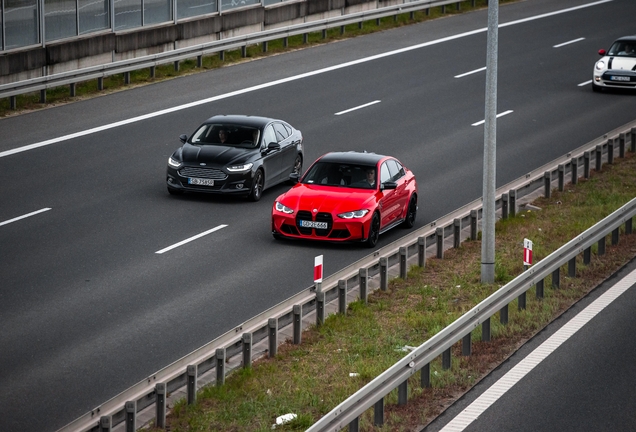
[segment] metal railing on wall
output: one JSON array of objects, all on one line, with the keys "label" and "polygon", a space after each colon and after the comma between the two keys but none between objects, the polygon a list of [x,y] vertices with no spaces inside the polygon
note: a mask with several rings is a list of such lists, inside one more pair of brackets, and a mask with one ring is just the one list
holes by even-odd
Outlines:
[{"label": "metal railing on wall", "polygon": [[[434,7],[445,7],[454,3],[458,10],[460,2],[456,0],[421,0],[410,2],[404,0],[405,3],[340,16],[243,35],[146,56],[138,57],[109,63],[0,85],[0,98],[10,98],[10,109],[16,109],[18,95],[40,91],[40,102],[46,103],[46,89],[69,85],[71,97],[75,96],[77,83],[97,79],[98,89],[103,91],[103,78],[118,74],[124,74],[124,80],[127,85],[130,81],[130,72],[150,68],[152,77],[157,66],[173,63],[176,71],[180,61],[196,58],[198,67],[202,66],[202,57],[217,53],[223,58],[225,51],[240,49],[245,58],[247,46],[261,44],[266,52],[268,42],[282,39],[286,41],[291,36],[304,35],[304,42],[307,42],[309,33],[321,32],[325,39],[327,29],[340,27],[342,33],[346,25],[358,23],[360,27],[363,22],[406,13],[413,14],[417,11]],[[473,7],[476,0],[472,0]]]},{"label": "metal railing on wall", "polygon": [[[338,302],[337,312],[343,313],[347,307],[347,291],[354,287],[359,289],[359,298],[366,301],[370,278],[379,279],[379,290],[388,289],[389,268],[397,268],[400,277],[406,279],[408,259],[416,258],[417,265],[424,266],[429,249],[438,258],[443,258],[444,250],[450,247],[460,247],[462,231],[468,231],[471,239],[477,239],[482,200],[477,200],[419,229],[324,279],[320,287],[312,286],[253,318],[159,371],[62,428],[58,432],[110,431],[113,426],[124,423],[127,430],[134,430],[139,412],[154,408],[156,425],[161,428],[165,423],[167,394],[184,388],[188,403],[195,403],[197,380],[204,374],[214,373],[216,385],[223,385],[228,370],[227,365],[231,358],[238,358],[239,367],[250,367],[253,359],[264,354],[252,352],[254,345],[262,341],[268,345],[267,356],[276,356],[279,331],[291,325],[294,344],[301,343],[302,317],[315,312],[317,326],[324,322],[327,303]],[[384,396],[398,387],[398,403],[406,403],[406,379],[422,370],[422,385],[429,385],[430,361],[443,354],[443,364],[450,366],[450,347],[462,338],[465,352],[470,352],[470,334],[478,325],[482,325],[482,339],[490,340],[490,317],[498,311],[507,311],[508,304],[517,298],[525,300],[526,291],[536,285],[538,295],[543,293],[543,280],[551,274],[553,284],[558,283],[560,267],[567,263],[570,277],[575,277],[576,257],[583,252],[583,263],[590,263],[591,245],[598,243],[598,254],[604,253],[606,235],[612,233],[612,243],[618,243],[619,227],[624,224],[626,234],[632,234],[632,219],[636,214],[636,198],[569,242],[496,292],[418,348],[318,421],[309,431],[337,431],[346,426],[355,431],[359,415],[373,406],[377,424],[383,423]],[[497,209],[502,219],[514,216],[521,199],[528,201],[542,195],[549,198],[553,188],[563,191],[566,183],[576,183],[580,177],[589,178],[592,170],[601,171],[604,163],[612,164],[616,155],[622,159],[627,151],[636,152],[636,120],[603,136],[498,189],[497,194]]]}]

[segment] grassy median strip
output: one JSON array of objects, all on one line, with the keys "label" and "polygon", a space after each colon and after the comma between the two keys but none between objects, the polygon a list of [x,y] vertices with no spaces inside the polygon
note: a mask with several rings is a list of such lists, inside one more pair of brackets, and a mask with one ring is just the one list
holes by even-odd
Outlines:
[{"label": "grassy median strip", "polygon": [[[130,72],[130,84],[126,84],[124,74],[119,74],[105,77],[103,81],[104,90],[99,91],[96,80],[77,83],[74,97],[70,96],[70,86],[62,86],[46,90],[46,103],[40,103],[40,91],[16,96],[17,110],[11,110],[9,98],[0,99],[0,117],[62,104],[123,90],[140,85],[144,85],[172,78],[219,68],[270,55],[308,47],[412,24],[487,7],[487,0],[468,0],[447,5],[443,8],[440,6],[416,12],[401,14],[376,20],[365,21],[362,25],[352,24],[345,26],[343,32],[340,27],[329,29],[325,38],[321,32],[309,33],[306,44],[303,35],[289,37],[286,45],[283,39],[269,41],[265,53],[261,44],[247,47],[244,58],[241,49],[226,51],[222,61],[218,54],[202,57],[202,67],[198,69],[196,59],[190,59],[179,62],[179,70],[175,70],[173,63],[157,66],[155,70],[155,77],[151,76],[149,68]],[[499,4],[510,3],[518,0],[500,0]]]},{"label": "grassy median strip", "polygon": [[[275,429],[289,431],[303,430],[406,355],[406,350],[421,344],[523,271],[522,254],[524,238],[532,239],[535,264],[543,258],[632,199],[636,196],[636,157],[630,153],[626,157],[574,185],[567,184],[564,192],[553,191],[550,199],[539,198],[532,204],[541,210],[520,210],[514,218],[499,221],[496,226],[496,284],[480,284],[481,241],[464,241],[459,248],[446,251],[444,259],[428,258],[425,268],[411,267],[406,280],[393,279],[388,292],[376,291],[369,296],[368,305],[358,301],[349,305],[346,315],[330,315],[321,327],[312,326],[303,333],[301,345],[283,344],[276,357],[255,362],[252,369],[241,369],[228,376],[223,387],[210,386],[200,390],[197,403],[189,406],[183,400],[170,407],[169,431],[270,431],[277,417],[290,413],[297,414],[296,419]],[[373,409],[368,410],[360,419],[360,430],[365,431],[412,431],[421,429],[446,407],[510,355],[523,343],[636,255],[636,234],[626,235],[622,232],[617,246],[608,241],[605,255],[598,257],[595,245],[592,249],[592,262],[585,266],[581,255],[577,259],[577,278],[567,277],[567,264],[561,270],[560,289],[552,289],[550,277],[545,280],[544,299],[536,299],[535,287],[527,291],[527,309],[519,311],[515,300],[509,307],[509,323],[502,326],[496,314],[491,321],[492,342],[481,342],[480,326],[472,334],[472,356],[461,356],[461,341],[452,348],[452,369],[442,370],[441,357],[431,364],[431,388],[421,388],[419,372],[409,380],[407,406],[397,406],[397,389],[385,399],[385,426],[373,427]]]}]

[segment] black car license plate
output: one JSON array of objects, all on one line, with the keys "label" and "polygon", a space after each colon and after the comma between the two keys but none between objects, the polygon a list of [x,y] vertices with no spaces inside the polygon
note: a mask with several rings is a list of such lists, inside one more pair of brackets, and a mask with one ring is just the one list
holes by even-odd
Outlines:
[{"label": "black car license plate", "polygon": [[326,222],[319,222],[304,220],[300,220],[300,226],[304,228],[326,229],[328,228],[328,223]]},{"label": "black car license plate", "polygon": [[190,178],[188,180],[189,185],[190,184],[195,185],[210,186],[214,186],[214,180],[210,179]]}]

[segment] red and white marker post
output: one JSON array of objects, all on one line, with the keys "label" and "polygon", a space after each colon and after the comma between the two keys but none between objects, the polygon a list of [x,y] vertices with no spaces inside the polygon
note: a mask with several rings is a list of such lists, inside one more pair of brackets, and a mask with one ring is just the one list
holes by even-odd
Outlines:
[{"label": "red and white marker post", "polygon": [[316,256],[314,262],[314,281],[316,285],[316,290],[317,292],[321,292],[321,284],[323,280],[323,255],[319,255],[321,256]]},{"label": "red and white marker post", "polygon": [[532,265],[532,261],[533,257],[532,252],[533,243],[532,241],[528,239],[524,239],[524,250],[523,259],[524,269],[526,269],[530,266]]}]

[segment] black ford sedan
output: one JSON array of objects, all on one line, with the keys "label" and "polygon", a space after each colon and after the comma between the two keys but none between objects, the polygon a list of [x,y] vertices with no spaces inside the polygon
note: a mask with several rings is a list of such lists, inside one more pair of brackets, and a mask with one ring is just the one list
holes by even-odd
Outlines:
[{"label": "black ford sedan", "polygon": [[187,191],[220,194],[242,195],[253,201],[258,201],[265,189],[282,182],[290,180],[290,174],[301,174],[303,159],[302,133],[285,121],[263,117],[239,115],[217,115],[206,120],[189,138],[185,135],[179,136],[183,145],[172,154],[168,161],[167,172],[167,189],[170,194],[180,194]]}]

